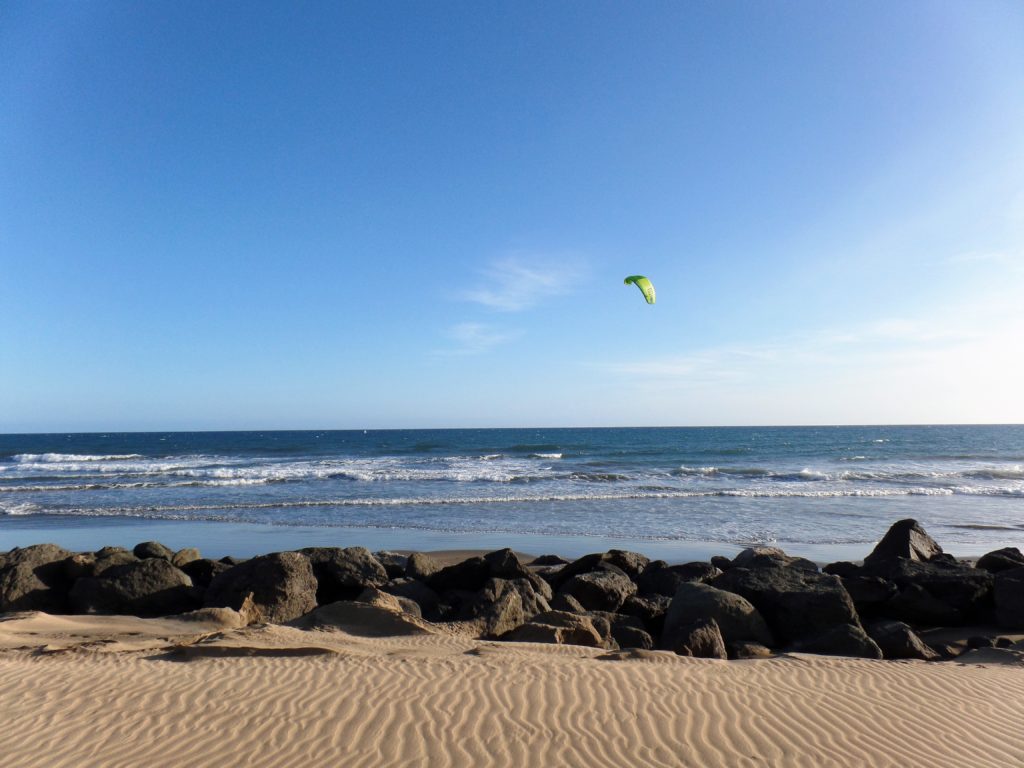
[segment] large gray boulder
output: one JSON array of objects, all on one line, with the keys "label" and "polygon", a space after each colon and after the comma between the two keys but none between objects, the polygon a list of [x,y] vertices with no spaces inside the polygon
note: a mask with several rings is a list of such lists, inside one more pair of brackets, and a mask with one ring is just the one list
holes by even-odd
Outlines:
[{"label": "large gray boulder", "polygon": [[681,643],[680,634],[701,620],[713,619],[725,643],[744,641],[754,641],[770,647],[774,644],[774,639],[763,617],[750,601],[738,594],[701,583],[685,583],[679,587],[669,606],[662,635],[662,648],[673,649]]},{"label": "large gray boulder", "polygon": [[316,596],[318,604],[325,605],[341,600],[352,600],[368,587],[379,587],[389,580],[385,569],[366,548],[360,547],[339,548],[335,547],[315,547],[298,550],[301,554],[308,558],[318,585]]},{"label": "large gray boulder", "polygon": [[69,594],[71,605],[76,613],[124,614],[146,617],[175,615],[199,608],[200,602],[189,576],[166,560],[154,557],[109,568],[101,576],[80,578],[74,585]]},{"label": "large gray boulder", "polygon": [[42,544],[23,548],[16,548],[0,556],[0,613],[13,611],[36,610],[52,613],[62,613],[67,611],[67,593],[70,583],[65,562],[73,554],[54,544]]},{"label": "large gray boulder", "polygon": [[994,597],[996,622],[1003,629],[1024,629],[1024,567],[1000,571],[995,577]]},{"label": "large gray boulder", "polygon": [[252,601],[267,622],[284,623],[311,611],[316,605],[317,582],[309,558],[296,552],[280,552],[252,558],[214,577],[205,593],[205,607],[227,607],[239,610],[248,595],[252,593]]},{"label": "large gray boulder", "polygon": [[743,596],[760,612],[778,642],[784,644],[817,637],[835,627],[849,624],[859,626],[859,620],[851,599],[837,576],[806,571],[796,568],[732,568],[713,580],[712,586]]},{"label": "large gray boulder", "polygon": [[637,585],[619,570],[610,568],[579,574],[564,582],[558,592],[574,597],[586,610],[616,612],[626,599],[637,592]]},{"label": "large gray boulder", "polygon": [[943,553],[942,548],[931,538],[917,521],[912,519],[904,519],[893,524],[873,550],[865,559],[865,564],[895,558],[926,562]]}]

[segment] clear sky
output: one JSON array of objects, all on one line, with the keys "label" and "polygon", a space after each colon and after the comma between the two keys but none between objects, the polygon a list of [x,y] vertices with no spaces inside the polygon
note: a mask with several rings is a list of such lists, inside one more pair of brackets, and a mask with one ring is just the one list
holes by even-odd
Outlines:
[{"label": "clear sky", "polygon": [[[489,426],[1024,422],[1024,6],[1016,0],[873,2],[308,2],[8,2],[0,10],[0,431]],[[648,274],[659,292],[653,308],[623,276]]]}]

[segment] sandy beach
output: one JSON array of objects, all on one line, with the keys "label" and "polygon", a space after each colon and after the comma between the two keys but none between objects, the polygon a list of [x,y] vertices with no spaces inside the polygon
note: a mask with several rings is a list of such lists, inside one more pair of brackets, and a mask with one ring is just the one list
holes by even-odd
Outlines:
[{"label": "sandy beach", "polygon": [[[121,617],[58,617],[32,613],[10,615],[0,628],[0,751],[7,766],[184,766],[207,765],[296,766],[465,765],[832,766],[1004,766],[1024,763],[1024,666],[878,661],[792,654],[764,660],[731,662],[680,657],[666,652],[608,652],[569,646],[483,642],[440,631],[401,637],[362,637],[335,629],[308,631],[276,625],[225,630],[224,624]],[[183,643],[192,649],[189,654],[168,652]]]}]

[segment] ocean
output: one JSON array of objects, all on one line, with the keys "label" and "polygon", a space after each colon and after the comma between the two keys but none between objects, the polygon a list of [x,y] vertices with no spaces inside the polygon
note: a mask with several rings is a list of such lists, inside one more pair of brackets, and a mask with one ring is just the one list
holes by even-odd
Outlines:
[{"label": "ocean", "polygon": [[776,544],[792,552],[820,558],[863,557],[894,520],[913,516],[954,555],[977,555],[1002,546],[1024,546],[1024,425],[1006,426],[927,426],[508,429],[210,432],[0,435],[0,550],[48,540],[78,550],[155,538],[176,546],[199,545],[209,555],[250,554],[313,544],[363,545],[378,549],[492,548],[509,545],[534,553],[553,551],[573,555],[610,547],[631,548],[673,560],[728,553],[752,544]]}]

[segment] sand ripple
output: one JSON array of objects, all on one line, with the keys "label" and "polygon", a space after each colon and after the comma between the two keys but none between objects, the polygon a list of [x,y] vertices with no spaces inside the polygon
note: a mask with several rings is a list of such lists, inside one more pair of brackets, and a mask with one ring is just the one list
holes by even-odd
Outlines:
[{"label": "sand ripple", "polygon": [[274,627],[223,633],[194,642],[188,654],[156,653],[152,648],[114,654],[81,649],[46,655],[24,650],[0,651],[0,757],[4,766],[195,766],[199,765],[294,766],[521,766],[525,765],[734,766],[1000,766],[1024,764],[1024,668],[876,661],[800,656],[745,662],[721,662],[652,654],[640,659],[602,660],[587,649],[483,643],[457,637],[359,638],[337,632],[308,632]]}]

